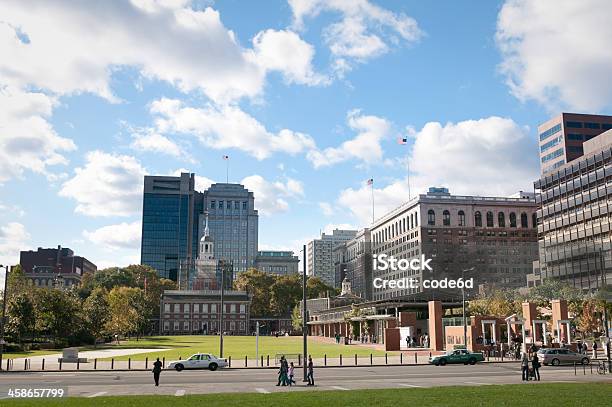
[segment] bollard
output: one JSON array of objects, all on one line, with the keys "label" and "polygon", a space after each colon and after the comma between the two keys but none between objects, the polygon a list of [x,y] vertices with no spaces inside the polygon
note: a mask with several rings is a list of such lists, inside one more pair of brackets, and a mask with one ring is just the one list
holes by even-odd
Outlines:
[{"label": "bollard", "polygon": [[400,364],[403,364],[403,354],[404,353],[400,352]]},{"label": "bollard", "polygon": [[327,357],[325,353],[324,356],[324,366],[327,366]]},{"label": "bollard", "polygon": [[245,357],[245,366],[246,368],[248,364],[248,360],[246,355]]},{"label": "bollard", "polygon": [[373,356],[371,352],[370,357],[370,363],[372,366],[373,362]]},{"label": "bollard", "polygon": [[263,355],[261,355],[261,359],[260,366],[263,367],[263,362],[264,364],[263,360],[264,361]]},{"label": "bollard", "polygon": [[179,360],[182,360],[182,358],[183,357],[179,356]]},{"label": "bollard", "polygon": [[354,357],[355,362],[355,366],[359,365],[358,364],[357,354],[355,354]]},{"label": "bollard", "polygon": [[60,372],[62,370],[62,366],[63,358],[60,358],[59,363],[59,368]]},{"label": "bollard", "polygon": [[583,363],[582,367],[583,365],[583,375],[586,375],[586,367]]},{"label": "bollard", "polygon": [[24,362],[24,370],[27,370],[27,365],[28,359],[25,359]]},{"label": "bollard", "polygon": [[162,362],[162,367],[166,366],[165,365],[165,357],[163,357]]},{"label": "bollard", "polygon": [[340,366],[342,366],[342,354],[340,354],[339,358]]},{"label": "bollard", "polygon": [[269,367],[269,355],[267,355],[267,357],[266,366]]},{"label": "bollard", "polygon": [[429,357],[431,360],[432,355],[431,351],[430,353],[429,351]]},{"label": "bollard", "polygon": [[9,371],[10,369],[10,359],[6,359],[6,363],[7,361],[6,366],[7,364],[6,370]]},{"label": "bollard", "polygon": [[128,358],[128,370],[131,370],[131,358]]},{"label": "bollard", "polygon": [[228,359],[228,367],[232,368],[231,367],[231,356],[229,356]]},{"label": "bollard", "polygon": [[148,370],[148,357],[146,357],[145,360],[145,370]]},{"label": "bollard", "polygon": [[80,361],[78,357],[77,358],[77,370],[80,370]]},{"label": "bollard", "polygon": [[418,364],[417,353],[416,351],[414,354],[415,364]]},{"label": "bollard", "polygon": [[114,358],[112,358],[111,361],[111,370],[114,370]]},{"label": "bollard", "polygon": [[301,366],[301,354],[298,354],[298,366]]},{"label": "bollard", "polygon": [[45,360],[43,357],[42,362],[42,370],[45,370]]},{"label": "bollard", "polygon": [[386,352],[385,354],[385,365],[389,364],[388,363],[388,356]]},{"label": "bollard", "polygon": [[95,358],[94,361],[94,370],[97,370],[97,358]]},{"label": "bollard", "polygon": [[505,353],[501,352],[501,362],[503,362],[504,358],[504,354]]},{"label": "bollard", "polygon": [[589,364],[591,372],[591,376],[593,373],[593,369],[592,364]]},{"label": "bollard", "polygon": [[574,362],[574,367],[575,377],[577,375],[576,362]]}]

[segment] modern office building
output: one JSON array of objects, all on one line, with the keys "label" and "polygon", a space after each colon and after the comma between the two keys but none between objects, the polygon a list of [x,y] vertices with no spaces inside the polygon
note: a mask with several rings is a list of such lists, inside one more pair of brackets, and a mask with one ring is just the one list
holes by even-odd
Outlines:
[{"label": "modern office building", "polygon": [[255,264],[255,268],[261,271],[272,274],[285,275],[298,274],[299,258],[294,255],[293,251],[259,251]]},{"label": "modern office building", "polygon": [[356,236],[357,230],[346,230],[334,229],[331,234],[322,233],[320,239],[313,239],[307,243],[307,275],[317,277],[329,285],[336,287],[335,270],[333,254],[334,246],[352,239]]},{"label": "modern office building", "polygon": [[429,193],[419,195],[375,221],[370,229],[373,255],[387,254],[399,259],[432,259],[429,264],[434,271],[393,270],[389,269],[384,271],[373,267],[372,277],[388,280],[411,278],[420,282],[417,288],[373,288],[373,301],[399,298],[411,300],[430,300],[455,301],[461,299],[461,289],[425,289],[420,284],[424,279],[431,280],[474,278],[474,288],[466,290],[467,295],[474,295],[479,289],[485,291],[495,286],[506,288],[521,287],[525,285],[526,275],[532,272],[532,262],[538,258],[536,228],[536,204],[532,194],[521,193],[516,197],[492,197],[451,195],[446,188],[430,188]]},{"label": "modern office building", "polygon": [[61,288],[75,285],[79,285],[83,274],[89,272],[94,274],[97,270],[97,266],[85,258],[80,256],[75,256],[71,249],[58,246],[58,248],[38,248],[37,251],[20,251],[20,264],[24,273],[32,282],[36,286]]},{"label": "modern office building", "polygon": [[611,227],[612,221],[612,131],[608,130],[601,135],[584,142],[582,156],[543,175],[534,185],[537,194],[538,236],[540,273],[543,280],[554,278],[586,290],[595,290],[603,285],[612,283],[612,255],[611,251],[612,237]]},{"label": "modern office building", "polygon": [[198,244],[204,233],[206,212],[208,212],[210,236],[215,240],[216,258],[230,265],[234,274],[254,266],[257,253],[258,225],[258,214],[254,207],[254,195],[239,184],[214,184],[204,192],[195,191],[195,174],[183,173],[179,176],[145,176],[144,185],[141,255],[141,264],[146,264],[156,269],[160,276],[178,281],[181,265],[197,260]]},{"label": "modern office building", "polygon": [[366,300],[372,300],[372,252],[370,236],[370,230],[367,228],[359,231],[353,239],[339,244],[333,249],[333,254],[335,270],[335,287],[340,287],[345,279],[349,282],[352,288],[352,293]]},{"label": "modern office building", "polygon": [[179,176],[145,176],[144,183],[141,252],[141,264],[153,267],[161,277],[168,278],[177,281],[181,261],[194,259],[197,252],[198,238],[198,219],[197,214],[202,213],[204,209],[203,195],[195,191],[195,174],[183,173]]},{"label": "modern office building", "polygon": [[552,171],[584,154],[583,143],[609,129],[612,129],[612,116],[568,113],[562,113],[538,126],[541,174],[545,174]]},{"label": "modern office building", "polygon": [[[204,192],[205,209],[209,212],[209,220],[210,234],[215,242],[216,255],[218,259],[228,262],[232,265],[235,275],[250,268],[255,267],[255,262],[258,252],[258,213],[255,207],[253,192],[248,191],[243,185],[235,184],[216,183]],[[200,211],[199,218],[199,224],[204,225],[204,214]],[[200,228],[200,238],[203,233],[203,228]]]}]

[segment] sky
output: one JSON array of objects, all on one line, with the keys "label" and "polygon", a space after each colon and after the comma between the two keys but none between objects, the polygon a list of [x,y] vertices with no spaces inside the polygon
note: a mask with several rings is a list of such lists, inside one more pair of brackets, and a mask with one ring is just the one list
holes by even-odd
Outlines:
[{"label": "sky", "polygon": [[446,186],[453,194],[506,196],[522,190],[530,191],[539,173],[536,126],[562,111],[612,114],[612,24],[612,2],[605,0],[472,1],[292,0],[241,1],[135,0],[94,2],[9,0],[0,2],[0,264],[17,264],[20,250],[63,245],[103,267],[139,263],[143,176],[195,172],[200,191],[213,182],[225,182],[227,163],[230,182],[241,182],[254,193],[259,215],[259,250],[297,250],[308,240],[334,228],[364,228],[372,221],[369,179],[374,179],[375,213],[377,217],[407,200],[409,183],[412,195],[425,192],[429,186]]}]

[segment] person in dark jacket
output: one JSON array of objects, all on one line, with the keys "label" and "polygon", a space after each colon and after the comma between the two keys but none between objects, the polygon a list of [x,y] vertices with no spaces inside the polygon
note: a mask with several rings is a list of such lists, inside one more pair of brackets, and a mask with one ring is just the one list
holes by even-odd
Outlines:
[{"label": "person in dark jacket", "polygon": [[522,352],[521,359],[521,364],[522,380],[524,381],[528,381],[529,379],[529,358],[527,353],[526,352]]},{"label": "person in dark jacket", "polygon": [[313,363],[311,355],[310,357],[309,355],[307,369],[307,374],[308,386],[313,386],[315,385],[314,381],[313,368]]},{"label": "person in dark jacket", "polygon": [[159,386],[159,382],[160,374],[162,370],[162,363],[158,357],[157,359],[153,365],[153,370],[152,370],[154,378],[155,384],[155,386]]},{"label": "person in dark jacket", "polygon": [[539,370],[540,364],[537,352],[533,352],[532,355],[532,359],[533,379],[539,381],[540,381],[540,377]]}]

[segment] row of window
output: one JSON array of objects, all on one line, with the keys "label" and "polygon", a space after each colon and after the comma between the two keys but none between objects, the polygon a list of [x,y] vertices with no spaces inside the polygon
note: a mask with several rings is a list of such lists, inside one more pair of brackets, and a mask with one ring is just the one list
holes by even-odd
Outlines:
[{"label": "row of window", "polygon": [[[225,209],[232,209],[232,205],[235,211],[240,209],[240,201],[223,201],[221,200],[217,202],[216,200],[211,200],[210,203],[210,209]],[[247,201],[242,201],[242,210],[247,210],[247,205],[248,205]]]},{"label": "row of window", "polygon": [[[474,215],[474,223],[475,227],[483,227],[483,222],[481,211],[476,211]],[[428,225],[432,226],[436,225],[436,215],[434,210],[430,209],[427,214]],[[443,210],[443,220],[442,224],[445,226],[451,226],[451,216],[449,210]],[[497,227],[506,227],[505,212],[499,212],[497,218]],[[494,227],[494,216],[493,212],[489,211],[486,214],[486,227]],[[458,213],[458,226],[466,226],[466,219],[464,211],[460,210]],[[509,215],[509,227],[517,227],[517,218],[516,213],[512,212]],[[528,228],[528,214],[524,212],[520,214],[521,226],[523,228]],[[536,215],[532,214],[532,227],[536,227]]]},{"label": "row of window", "polygon": [[[216,331],[218,325],[217,321],[209,321],[211,322],[203,321],[194,321],[190,323],[189,321],[183,321],[182,324],[178,321],[173,321],[173,331],[191,331],[195,332],[199,331],[206,332],[211,332]],[[241,331],[245,331],[246,327],[245,321],[225,321],[225,325],[224,330],[235,331],[237,327]],[[170,331],[170,321],[163,321],[163,331]]]},{"label": "row of window", "polygon": [[[218,308],[216,303],[211,304],[207,303],[184,304],[174,303],[175,304],[168,303],[164,303],[164,313],[181,313],[189,314],[191,308],[194,313],[202,313],[206,314],[209,313],[216,314]],[[225,304],[227,313],[236,313],[238,309],[240,313],[246,313],[246,308],[245,304]]]},{"label": "row of window", "polygon": [[612,123],[601,123],[585,122],[567,121],[565,124],[567,128],[580,128],[597,129],[601,129],[605,130],[612,129]]},{"label": "row of window", "polygon": [[541,141],[558,132],[561,130],[561,124],[558,124],[543,132],[539,135]]},{"label": "row of window", "polygon": [[564,151],[563,147],[558,149],[546,155],[541,158],[541,162],[544,163],[554,159],[563,155]]},{"label": "row of window", "polygon": [[372,236],[373,243],[377,243],[386,242],[391,239],[402,234],[406,233],[407,230],[412,229],[419,226],[418,216],[417,213],[411,213],[402,219],[397,221],[393,224],[386,227]]},{"label": "row of window", "polygon": [[543,152],[554,146],[555,146],[561,142],[563,137],[559,136],[544,144],[540,147],[541,152]]}]

